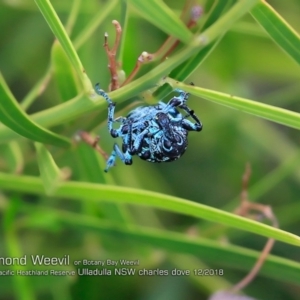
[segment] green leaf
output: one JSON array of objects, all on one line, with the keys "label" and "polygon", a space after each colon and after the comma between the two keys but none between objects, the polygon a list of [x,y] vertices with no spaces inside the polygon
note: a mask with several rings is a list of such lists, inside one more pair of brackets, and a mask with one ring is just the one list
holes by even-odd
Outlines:
[{"label": "green leaf", "polygon": [[167,5],[163,1],[159,0],[146,1],[142,0],[129,0],[128,2],[136,9],[137,9],[140,15],[141,15],[150,22],[162,30],[170,35],[175,37],[182,41],[182,42],[187,43],[192,39],[192,34],[185,25]]},{"label": "green leaf", "polygon": [[[9,198],[9,205],[4,215],[2,222],[2,224],[5,229],[3,233],[3,237],[4,243],[6,249],[7,257],[23,257],[22,249],[19,242],[15,224],[16,219],[16,215],[22,203],[20,199],[13,197]],[[14,288],[14,292],[17,299],[24,300],[30,300],[35,299],[34,292],[29,284],[29,280],[27,276],[18,276],[16,275],[12,277]],[[16,274],[19,270],[25,271],[27,266],[21,265],[12,264],[9,269],[11,269]]]},{"label": "green leaf", "polygon": [[281,48],[288,54],[300,65],[300,38],[298,34],[278,13],[265,1],[262,1],[254,7],[251,11],[252,15],[256,20],[266,31]]},{"label": "green leaf", "polygon": [[[105,201],[115,203],[123,203],[147,206],[175,213],[186,215],[219,223],[232,227],[258,234],[295,245],[300,246],[300,237],[285,231],[248,219],[223,211],[194,202],[175,197],[153,192],[129,188],[107,185],[96,184],[83,182],[67,181],[69,182],[62,182],[58,187],[54,195],[57,197],[76,199],[80,201],[93,201],[100,202]],[[10,190],[43,195],[44,191],[41,180],[38,178],[30,176],[17,176],[9,174],[0,173],[0,187],[4,190]]]},{"label": "green leaf", "polygon": [[70,35],[72,31],[77,19],[80,12],[80,9],[82,5],[82,0],[74,0],[72,4],[72,5],[68,19],[66,25],[65,25],[67,33]]},{"label": "green leaf", "polygon": [[[197,69],[205,59],[213,50],[219,42],[221,40],[222,36],[214,42],[208,45],[202,49],[194,56],[179,66],[171,72],[170,77],[174,78],[180,81],[183,81]],[[224,11],[229,5],[229,1],[216,1],[213,6],[203,26],[202,31],[208,28],[215,22],[219,19]]]},{"label": "green leaf", "polygon": [[[175,55],[136,80],[121,88],[109,93],[109,95],[113,100],[119,104],[145,90],[157,85],[157,81],[159,80],[177,66],[191,56],[226,32],[233,24],[256,4],[258,0],[243,0],[234,5],[230,10],[198,37],[189,45],[188,45],[181,51]],[[95,96],[91,99],[85,96],[80,95],[71,100],[51,108],[35,114],[32,117],[37,123],[43,126],[48,127],[64,123],[73,119],[74,119],[83,114],[98,109],[106,109],[107,105],[104,99],[99,96]],[[12,132],[0,126],[0,141],[7,141],[16,137]]]},{"label": "green leaf", "polygon": [[[62,224],[74,226],[79,230],[87,230],[111,236],[117,236],[121,242],[122,238],[129,239],[142,243],[148,244],[149,246],[156,247],[173,252],[182,253],[193,255],[209,262],[222,266],[247,271],[253,266],[260,254],[259,252],[236,246],[230,244],[225,246],[220,243],[203,238],[191,238],[185,235],[168,231],[149,229],[141,227],[137,228],[133,226],[129,228],[118,226],[113,226],[107,223],[99,222],[99,219],[88,217],[73,213],[65,212],[57,212],[58,219]],[[296,262],[286,259],[271,255],[268,256],[259,273],[268,277],[287,282],[299,284],[300,280],[300,264]]]},{"label": "green leaf", "polygon": [[0,105],[0,121],[7,126],[13,130],[17,133],[27,138],[32,140],[37,141],[44,143],[62,147],[66,147],[70,146],[69,140],[48,130],[43,128],[31,120],[23,111],[7,86],[2,74],[0,74],[0,96],[1,100]]},{"label": "green leaf", "polygon": [[41,177],[44,188],[47,195],[53,195],[53,194],[62,180],[63,176],[61,171],[56,164],[53,158],[45,146],[39,143],[35,143],[35,147],[37,152],[37,159]]},{"label": "green leaf", "polygon": [[[80,173],[81,175],[80,179],[85,181],[99,183],[99,182],[104,183],[111,182],[113,181],[111,173],[105,173],[104,170],[106,162],[99,154],[95,149],[90,146],[83,143],[80,143],[77,147],[76,151],[78,163],[81,171]],[[105,203],[101,203],[100,208],[108,219],[114,222],[124,224],[125,227],[127,223],[132,223],[127,207],[122,204],[109,203],[103,202]],[[85,201],[84,206],[90,215],[94,215],[99,209],[98,203],[86,202]]]},{"label": "green leaf", "polygon": [[93,90],[93,86],[90,81],[85,71],[78,55],[74,48],[70,39],[60,20],[51,4],[49,0],[34,0],[54,34],[62,46],[70,60],[78,75],[84,87],[85,91],[90,94]]},{"label": "green leaf", "polygon": [[21,173],[23,169],[24,165],[24,161],[23,156],[20,145],[17,142],[13,141],[12,142],[5,144],[2,145],[1,153],[5,161],[9,168],[10,172],[17,174]]},{"label": "green leaf", "polygon": [[125,47],[125,38],[127,34],[128,27],[128,23],[129,13],[128,5],[127,1],[123,0],[121,2],[121,18],[120,23],[122,30],[122,34],[120,43],[117,55],[117,61],[122,62],[124,58],[125,59],[124,55]]},{"label": "green leaf", "polygon": [[93,12],[96,14],[94,16],[86,26],[81,31],[78,35],[74,40],[74,45],[77,50],[83,46],[92,36],[95,31],[96,31],[98,27],[105,19],[111,12],[116,6],[118,4],[118,0],[110,0],[105,3],[105,4],[101,3],[101,10],[100,8],[98,12],[97,11]]},{"label": "green leaf", "polygon": [[49,66],[45,72],[45,73],[31,89],[25,97],[21,102],[20,104],[21,108],[25,111],[32,105],[37,98],[39,96],[42,94],[45,88],[48,84],[51,78],[52,73],[51,72],[51,67],[49,64]]},{"label": "green leaf", "polygon": [[66,54],[59,43],[55,41],[52,48],[51,55],[54,74],[56,81],[62,100],[65,101],[69,100],[75,97],[78,93],[78,88],[79,86],[77,78],[72,65]]},{"label": "green leaf", "polygon": [[193,86],[180,83],[170,80],[171,84],[188,92],[192,94],[225,106],[258,116],[259,117],[293,128],[300,129],[300,114],[292,111],[258,102],[246,99],[215,91]]}]

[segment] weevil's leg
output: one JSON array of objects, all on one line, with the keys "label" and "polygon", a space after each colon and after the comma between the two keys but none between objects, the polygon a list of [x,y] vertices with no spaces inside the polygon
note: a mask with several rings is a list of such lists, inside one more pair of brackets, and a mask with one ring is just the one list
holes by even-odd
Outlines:
[{"label": "weevil's leg", "polygon": [[200,123],[196,123],[194,124],[190,121],[186,119],[183,119],[181,124],[183,128],[189,131],[201,131],[202,129],[202,124]]},{"label": "weevil's leg", "polygon": [[101,88],[99,83],[98,82],[95,86],[95,90],[97,94],[103,97],[108,103],[110,105],[114,104],[114,103],[105,91],[102,89]]},{"label": "weevil's leg", "polygon": [[121,128],[117,129],[114,129],[113,127],[113,123],[116,122],[120,122],[124,123],[126,119],[125,117],[119,117],[115,119],[114,120],[115,109],[116,103],[111,100],[111,99],[105,91],[101,89],[99,84],[98,82],[95,86],[95,90],[97,94],[103,97],[108,103],[108,129],[112,137],[116,138],[122,135]]},{"label": "weevil's leg", "polygon": [[165,112],[167,112],[171,109],[175,107],[178,107],[182,109],[188,113],[188,117],[189,116],[194,119],[196,123],[191,127],[189,125],[193,124],[187,124],[187,127],[186,129],[189,130],[188,128],[195,128],[190,130],[201,131],[200,130],[202,129],[202,124],[198,117],[194,114],[194,111],[189,108],[186,104],[187,101],[190,94],[184,91],[179,89],[175,89],[175,91],[179,92],[179,96],[177,97],[173,97],[168,103],[164,109]]},{"label": "weevil's leg", "polygon": [[131,148],[132,152],[132,153],[136,153],[136,152],[139,148],[144,137],[148,134],[149,130],[147,129],[146,129],[143,131],[135,137],[135,138],[132,149]]},{"label": "weevil's leg", "polygon": [[132,123],[130,120],[129,124],[129,128],[127,137],[126,142],[128,146],[129,144],[129,149],[127,151],[129,150],[131,154],[134,154],[132,142]]},{"label": "weevil's leg", "polygon": [[132,124],[133,123],[129,122],[128,136],[127,137],[124,141],[127,146],[129,145],[128,149],[129,153],[133,155],[136,153],[140,146],[143,138],[148,132],[148,129],[146,129],[134,138],[134,143],[132,143]]},{"label": "weevil's leg", "polygon": [[106,165],[105,173],[106,172],[108,172],[109,168],[110,168],[115,165],[116,156],[117,156],[127,165],[131,165],[132,163],[132,158],[130,154],[126,151],[125,155],[120,149],[119,146],[115,143],[113,147],[113,149],[112,153],[108,159]]},{"label": "weevil's leg", "polygon": [[[191,129],[197,131],[201,131],[203,126],[199,118],[195,115],[194,111],[190,109],[187,105],[186,106],[185,104],[180,107],[181,108],[186,111],[191,118],[195,120],[196,123],[192,126],[196,129]],[[183,124],[189,120],[184,119],[183,121],[186,121],[181,124]],[[185,128],[188,130],[190,129]]]}]

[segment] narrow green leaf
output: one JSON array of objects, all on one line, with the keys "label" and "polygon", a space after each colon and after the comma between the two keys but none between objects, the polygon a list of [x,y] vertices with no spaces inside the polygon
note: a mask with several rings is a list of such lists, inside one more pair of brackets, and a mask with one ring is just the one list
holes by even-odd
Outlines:
[{"label": "narrow green leaf", "polygon": [[42,94],[49,82],[51,78],[52,73],[51,72],[52,70],[50,64],[45,72],[45,73],[31,89],[25,97],[21,102],[20,104],[21,108],[25,111],[32,105],[37,98],[39,96]]},{"label": "narrow green leaf", "polygon": [[[194,202],[171,196],[153,192],[122,187],[82,182],[69,181],[67,182],[62,182],[58,187],[54,195],[57,197],[76,199],[82,201],[93,201],[100,202],[104,201],[116,203],[123,203],[147,206],[167,211],[195,217],[197,218],[204,219],[261,235],[294,245],[300,246],[300,237],[291,233],[248,219],[223,211]],[[8,174],[0,173],[0,187],[4,190],[10,190],[23,192],[27,192],[40,195],[45,193],[40,179],[32,176],[19,176]]]},{"label": "narrow green leaf", "polygon": [[56,164],[53,158],[45,146],[39,143],[35,143],[35,147],[37,152],[37,159],[41,177],[44,188],[47,195],[51,195],[54,193],[62,179],[62,175],[61,171]]},{"label": "narrow green leaf", "polygon": [[34,0],[54,34],[61,44],[76,71],[77,71],[79,77],[84,87],[85,91],[89,94],[91,94],[93,90],[93,86],[85,71],[78,55],[74,48],[68,35],[54,9],[51,4],[49,0]]},{"label": "narrow green leaf", "polygon": [[[152,87],[156,86],[158,81],[173,69],[188,58],[195,54],[203,47],[212,42],[229,29],[233,24],[256,4],[258,0],[245,0],[237,2],[231,9],[204,32],[194,40],[194,42],[186,46],[183,50],[176,54],[136,80],[125,86],[108,94],[118,105],[141,92]],[[43,126],[48,127],[64,123],[77,117],[85,113],[98,109],[106,109],[107,103],[99,96],[90,99],[85,96],[80,95],[75,98],[64,103],[35,114],[32,117],[37,123]],[[0,141],[8,141],[16,137],[15,134],[7,129],[0,126]]]},{"label": "narrow green leaf", "polygon": [[214,42],[201,49],[196,55],[176,68],[176,69],[171,72],[170,77],[174,78],[180,81],[183,81],[194,72],[216,47],[222,38],[221,36],[221,38]]},{"label": "narrow green leaf", "polygon": [[228,7],[232,6],[232,0],[228,1],[217,0],[219,1],[214,1],[213,5],[210,10],[208,15],[202,28],[202,32],[203,31],[208,28],[215,22],[216,22],[219,17],[220,19],[220,17]]},{"label": "narrow green leaf", "polygon": [[299,64],[300,64],[300,38],[298,34],[266,1],[261,1],[251,11],[252,15],[255,19],[266,31],[273,39],[277,44]]},{"label": "narrow green leaf", "polygon": [[17,142],[13,141],[12,142],[5,144],[2,145],[1,154],[2,154],[5,161],[9,168],[10,172],[17,174],[21,173],[23,169],[24,165],[24,161],[23,156],[20,145]]},{"label": "narrow green leaf", "polygon": [[[107,223],[99,222],[99,219],[84,216],[73,213],[57,211],[56,215],[61,224],[75,226],[79,230],[87,230],[111,236],[118,236],[119,240],[125,238],[173,252],[189,254],[200,258],[215,265],[229,267],[235,269],[247,271],[253,266],[260,254],[259,252],[236,246],[230,244],[225,246],[217,242],[203,238],[196,238],[192,239],[185,235],[168,231],[149,229],[141,227],[133,227],[127,228],[119,226],[113,226]],[[300,280],[300,264],[296,262],[280,257],[269,255],[260,271],[262,275],[286,282],[299,284]]]},{"label": "narrow green leaf", "polygon": [[125,47],[125,39],[128,28],[128,20],[129,14],[128,9],[128,5],[127,1],[123,0],[121,0],[121,17],[120,24],[122,28],[122,35],[118,51],[117,56],[117,61],[122,62],[123,60],[124,53]]},{"label": "narrow green leaf", "polygon": [[74,46],[77,50],[83,46],[85,42],[89,39],[96,30],[98,27],[105,19],[116,6],[118,4],[118,0],[109,0],[111,1],[107,1],[104,5],[101,1],[101,8],[98,12],[96,11],[94,16],[88,24],[82,30],[74,40]]},{"label": "narrow green leaf", "polygon": [[[194,72],[214,49],[218,44],[222,38],[222,36],[217,40],[201,49],[198,53],[184,62],[178,66],[170,73],[170,77],[175,79],[179,81],[183,81]],[[206,29],[214,23],[221,16],[225,9],[225,8],[229,6],[229,1],[215,1],[213,6],[209,13],[209,14],[203,26],[202,31]],[[169,85],[164,85],[157,89],[157,90],[154,94],[155,98],[161,99],[165,97],[169,93],[173,91],[167,86]]]},{"label": "narrow green leaf", "polygon": [[[201,64],[205,59],[213,50],[222,38],[222,36],[214,42],[201,49],[197,54],[179,66],[171,72],[170,77],[174,78],[180,81],[183,81],[195,71]],[[229,5],[231,1],[215,1],[215,2],[203,26],[202,31],[208,28],[221,17],[222,14]]]},{"label": "narrow green leaf", "polygon": [[61,46],[61,44],[55,41],[52,47],[51,54],[53,68],[56,81],[62,100],[65,101],[69,100],[73,98],[78,94],[79,90],[79,86],[77,78],[72,65],[71,65],[70,61]]},{"label": "narrow green leaf", "polygon": [[74,25],[75,24],[78,17],[79,12],[80,14],[80,9],[82,4],[82,0],[74,0],[72,5],[71,9],[66,25],[65,25],[67,33],[70,35],[73,29]]},{"label": "narrow green leaf", "polygon": [[244,112],[255,115],[262,118],[293,128],[300,129],[300,114],[298,113],[281,108],[258,102],[251,100],[246,99],[215,91],[183,84],[171,80],[172,84],[173,85],[182,89],[192,94],[231,108],[237,109]]},{"label": "narrow green leaf", "polygon": [[[9,200],[9,205],[3,218],[2,223],[5,229],[3,233],[3,241],[6,248],[6,256],[14,258],[15,257],[22,257],[23,255],[18,239],[17,232],[15,226],[15,218],[20,206],[20,202],[18,198],[11,197]],[[27,276],[18,276],[16,275],[12,277],[14,288],[14,293],[17,299],[22,300],[31,300],[35,299],[34,292],[29,284],[29,280]],[[24,271],[28,268],[23,265],[12,264],[9,269],[10,269],[16,274],[19,270]]]},{"label": "narrow green leaf", "polygon": [[[88,145],[82,143],[77,147],[76,155],[77,153],[78,164],[81,170],[81,175],[80,179],[90,182],[100,183],[107,183],[113,181],[111,173],[107,173],[107,174],[103,171],[106,163],[96,150]],[[132,223],[129,212],[126,207],[122,204],[108,203],[101,203],[100,209],[104,212],[104,214],[107,218],[113,222],[124,224],[125,227],[127,223]],[[95,214],[96,209],[99,209],[99,205],[96,203],[86,202],[84,207],[88,207],[88,211],[93,211]]]},{"label": "narrow green leaf", "polygon": [[128,2],[146,19],[153,24],[168,34],[177,38],[184,43],[188,43],[192,38],[192,34],[185,25],[179,18],[163,1],[159,0],[146,1],[142,0],[129,0]]},{"label": "narrow green leaf", "polygon": [[12,94],[3,77],[0,73],[0,121],[7,126],[19,134],[29,139],[52,145],[65,147],[70,146],[69,140],[48,130],[43,128],[34,122],[23,112],[18,103]]}]

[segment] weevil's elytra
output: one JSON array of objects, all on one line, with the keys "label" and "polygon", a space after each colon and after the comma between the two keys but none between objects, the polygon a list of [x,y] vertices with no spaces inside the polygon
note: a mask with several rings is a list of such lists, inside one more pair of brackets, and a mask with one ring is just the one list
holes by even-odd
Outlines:
[{"label": "weevil's elytra", "polygon": [[[137,155],[142,159],[151,162],[170,162],[178,159],[183,155],[188,145],[187,137],[189,131],[201,131],[202,127],[202,123],[192,110],[186,104],[189,94],[179,89],[174,90],[179,93],[179,96],[173,98],[167,103],[160,102],[153,106],[146,106],[136,108],[129,113],[127,117],[122,117],[114,118],[115,107],[116,105],[109,97],[105,91],[100,88],[99,84],[96,84],[95,89],[98,94],[105,98],[108,103],[108,128],[110,133],[113,138],[122,137],[122,151],[117,144],[114,144],[112,153],[107,162],[105,172],[114,165],[117,155],[126,165],[132,165],[132,155]],[[112,128],[115,122],[121,123],[121,126],[117,129]],[[178,110],[178,107],[187,113],[184,117]],[[196,122],[194,123],[187,119],[190,117]]]}]

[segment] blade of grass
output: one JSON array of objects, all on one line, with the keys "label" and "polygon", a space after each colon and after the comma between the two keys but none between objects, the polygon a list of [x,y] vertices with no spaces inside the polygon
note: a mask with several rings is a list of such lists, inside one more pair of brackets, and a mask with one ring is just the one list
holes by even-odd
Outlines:
[{"label": "blade of grass", "polygon": [[262,103],[247,99],[238,97],[223,93],[194,86],[188,85],[169,79],[168,81],[172,86],[177,87],[197,96],[231,108],[237,109],[244,112],[255,115],[262,118],[293,128],[300,129],[300,114],[298,113],[281,108]]},{"label": "blade of grass", "polygon": [[[203,48],[195,55],[184,62],[178,66],[170,73],[170,77],[180,81],[183,81],[195,71],[201,64],[205,59],[214,49],[218,44],[222,38],[222,36],[214,42],[208,45]],[[202,30],[204,30],[213,24],[222,14],[225,10],[230,4],[230,1],[215,1],[213,7],[212,7],[204,24]],[[169,93],[173,91],[168,85],[164,85],[157,89],[157,90],[154,94],[155,98],[161,99],[165,97]]]},{"label": "blade of grass", "polygon": [[[15,226],[15,217],[17,212],[19,208],[19,203],[18,199],[12,198],[9,201],[9,206],[6,212],[3,217],[2,224],[4,228],[4,240],[6,248],[7,253],[7,257],[15,258],[16,257],[22,257],[22,251],[18,239],[17,232]],[[12,264],[10,267],[13,272],[15,273],[14,276],[11,276],[13,281],[14,287],[14,293],[18,300],[32,300],[36,299],[33,291],[30,286],[28,276],[18,276],[17,273],[19,271],[26,271],[27,267],[23,265],[18,265]]]},{"label": "blade of grass", "polygon": [[[113,100],[119,104],[147,89],[157,85],[157,81],[159,80],[167,74],[173,69],[188,58],[199,51],[203,47],[212,42],[227,30],[255,4],[259,0],[243,0],[234,5],[230,10],[198,37],[193,42],[180,52],[136,80],[125,86],[108,94]],[[60,124],[73,119],[85,113],[98,109],[106,109],[107,103],[99,96],[95,96],[91,99],[85,96],[80,95],[77,97],[64,103],[38,113],[32,116],[33,120],[45,127],[49,127]],[[0,125],[0,141],[3,142],[16,138],[15,134]],[[104,120],[99,120],[100,122]]]},{"label": "blade of grass", "polygon": [[[66,226],[75,226],[77,230],[87,230],[111,236],[118,237],[120,243],[124,238],[129,239],[166,250],[179,253],[191,254],[215,265],[247,271],[252,267],[257,258],[260,254],[259,252],[232,245],[223,245],[218,242],[202,238],[192,238],[185,235],[163,230],[151,229],[140,227],[134,227],[126,228],[101,222],[96,218],[88,217],[73,213],[67,212],[57,211],[56,215],[59,222]],[[300,280],[300,264],[290,260],[271,255],[269,255],[260,272],[261,274],[281,281],[299,284]],[[31,226],[29,218],[20,224],[23,226]]]},{"label": "blade of grass", "polygon": [[125,40],[126,34],[128,27],[128,5],[127,1],[123,0],[121,2],[121,18],[120,23],[122,30],[122,35],[118,51],[117,56],[117,61],[121,62],[123,61],[123,57],[125,46]]},{"label": "blade of grass", "polygon": [[118,3],[118,0],[109,0],[111,1],[107,1],[105,5],[103,5],[95,15],[93,18],[83,30],[76,37],[73,42],[74,46],[77,50],[82,47],[87,40],[91,37],[98,27],[110,13],[115,7]]},{"label": "blade of grass", "polygon": [[34,122],[23,112],[18,103],[12,94],[3,77],[0,73],[0,96],[1,100],[0,105],[0,118],[1,122],[19,134],[27,138],[32,140],[54,145],[62,147],[66,147],[70,146],[69,140],[48,130],[43,128]]},{"label": "blade of grass", "polygon": [[61,171],[56,164],[52,156],[46,148],[45,146],[39,143],[35,143],[35,146],[37,154],[37,160],[39,168],[40,174],[45,191],[47,195],[53,195],[58,186],[61,181],[63,176]]},{"label": "blade of grass", "polygon": [[19,174],[22,172],[24,165],[24,160],[20,145],[16,142],[15,143],[14,141],[7,144],[4,144],[1,152],[5,161],[9,168],[10,172],[17,174]]},{"label": "blade of grass", "polygon": [[[180,81],[183,81],[197,69],[205,59],[213,50],[222,38],[222,36],[214,42],[200,50],[196,55],[176,68],[176,69],[171,72],[170,77],[174,78]],[[219,19],[227,7],[229,7],[231,1],[215,1],[215,2],[203,26],[202,31],[208,28],[215,22]]]},{"label": "blade of grass", "polygon": [[67,22],[65,27],[68,34],[71,35],[71,33],[73,29],[75,23],[79,13],[82,2],[82,0],[74,0],[72,6]]},{"label": "blade of grass", "polygon": [[52,70],[50,64],[45,72],[45,73],[29,92],[21,102],[20,104],[21,108],[25,111],[29,108],[36,99],[37,97],[43,93],[51,78],[52,74],[51,72]]},{"label": "blade of grass", "polygon": [[251,14],[254,18],[266,31],[279,46],[291,57],[300,65],[300,38],[298,34],[266,1],[261,1],[251,10]]},{"label": "blade of grass", "polygon": [[[194,202],[171,196],[147,191],[115,186],[97,184],[81,182],[69,181],[60,184],[55,193],[56,197],[75,199],[82,201],[93,201],[100,202],[105,201],[115,203],[123,203],[147,206],[167,211],[191,216],[208,220],[268,237],[294,245],[300,246],[300,237],[285,231],[277,229],[267,225],[226,212]],[[43,195],[44,191],[42,181],[38,178],[30,176],[19,176],[8,174],[0,173],[0,187],[4,190],[9,190]]]},{"label": "blade of grass", "polygon": [[93,90],[93,87],[90,80],[87,75],[78,56],[78,55],[73,46],[70,39],[65,30],[60,20],[51,4],[49,0],[34,0],[40,10],[52,31],[61,44],[66,53],[69,58],[79,77],[86,93],[91,94]]},{"label": "blade of grass", "polygon": [[163,1],[159,0],[146,1],[142,0],[129,0],[128,2],[138,11],[140,15],[141,15],[150,22],[159,28],[163,31],[185,43],[189,43],[192,38],[192,33],[188,30],[186,26],[167,5]]},{"label": "blade of grass", "polygon": [[[111,182],[113,181],[111,174],[106,175],[103,171],[105,167],[105,162],[93,148],[85,144],[82,143],[77,147],[76,152],[81,170],[81,180],[85,180],[89,182],[101,183],[107,183],[107,180]],[[125,227],[127,223],[132,223],[132,221],[129,212],[126,207],[122,204],[108,203],[102,203],[100,207],[106,217],[110,220],[117,223],[124,224]],[[96,203],[86,202],[85,205],[92,216],[92,212],[96,212],[95,208],[99,210],[99,205]]]},{"label": "blade of grass", "polygon": [[52,66],[53,66],[54,76],[55,77],[59,92],[63,101],[67,101],[73,98],[78,94],[79,90],[79,84],[75,73],[73,67],[70,62],[66,54],[62,48],[60,43],[58,41],[54,41],[51,52]]},{"label": "blade of grass", "polygon": [[[110,0],[104,8],[99,11],[92,20],[79,34],[74,41],[74,45],[75,49],[79,50],[83,44],[87,41],[101,23],[114,7],[117,1],[118,0]],[[51,70],[51,66],[49,66],[42,78],[41,78],[22,101],[20,106],[26,111],[29,107],[43,91],[48,83],[52,75]]]}]

